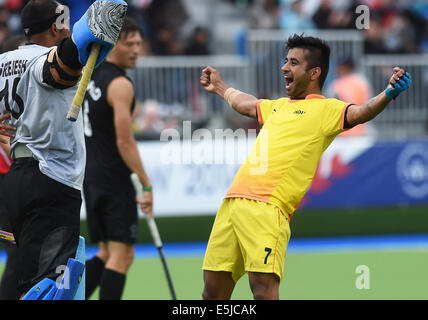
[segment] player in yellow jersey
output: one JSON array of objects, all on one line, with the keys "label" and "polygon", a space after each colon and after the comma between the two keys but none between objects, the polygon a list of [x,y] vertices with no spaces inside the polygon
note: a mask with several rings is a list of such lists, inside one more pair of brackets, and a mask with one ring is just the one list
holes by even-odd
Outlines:
[{"label": "player in yellow jersey", "polygon": [[291,235],[289,223],[293,214],[310,185],[322,154],[338,134],[357,125],[373,119],[394,99],[411,86],[411,75],[400,68],[396,67],[385,91],[361,106],[355,105],[322,96],[322,89],[329,70],[330,48],[325,42],[317,38],[294,35],[287,40],[288,54],[282,69],[286,82],[286,92],[289,97],[273,101],[260,99],[232,88],[222,81],[220,74],[213,67],[208,67],[202,71],[201,84],[206,91],[217,94],[239,113],[257,119],[263,127],[247,159],[238,172],[217,214],[208,244],[203,265],[204,275],[203,299],[230,299],[235,284],[243,274],[248,273],[250,286],[255,299],[279,299],[279,285],[282,279],[284,262],[287,246]]}]

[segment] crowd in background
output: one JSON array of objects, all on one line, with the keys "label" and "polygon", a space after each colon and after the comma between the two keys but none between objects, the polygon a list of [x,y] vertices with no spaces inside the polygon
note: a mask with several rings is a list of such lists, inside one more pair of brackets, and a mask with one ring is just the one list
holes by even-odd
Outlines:
[{"label": "crowd in background", "polygon": [[[428,0],[259,0],[128,0],[128,15],[135,19],[143,30],[145,38],[141,56],[208,55],[213,53],[214,33],[209,22],[201,23],[201,19],[194,19],[188,8],[197,1],[205,2],[216,1],[214,8],[221,4],[240,14],[244,29],[273,29],[293,31],[305,31],[313,29],[356,29],[356,21],[359,15],[355,9],[360,5],[366,5],[370,10],[370,24],[368,29],[361,30],[365,37],[364,51],[368,54],[385,54],[428,53]],[[163,116],[158,102],[149,100],[140,102],[141,107],[136,120],[136,131],[149,138],[156,138],[164,127],[176,127],[180,121],[175,117]],[[3,45],[7,39],[14,35],[22,34],[19,14],[21,9],[30,0],[0,0],[0,47],[4,49]],[[340,90],[345,90],[348,86],[343,84],[343,79],[361,84],[361,96],[365,96],[370,92],[367,83],[349,72],[343,74],[337,73],[339,80],[329,87],[328,93],[340,98]],[[81,17],[94,0],[60,0],[70,8],[71,26]],[[238,48],[235,53],[240,53]]]},{"label": "crowd in background", "polygon": [[365,53],[417,53],[428,52],[428,0],[342,0],[338,1],[328,0],[228,0],[236,6],[249,7],[249,28],[267,28],[291,30],[328,29],[356,29],[356,20],[362,11],[356,12],[357,6],[366,5],[370,10],[370,27],[364,31],[365,37]]},{"label": "crowd in background", "polygon": [[[142,54],[149,55],[206,55],[211,53],[208,45],[209,35],[209,31],[205,28],[201,26],[195,27],[191,34],[186,35],[188,39],[184,39],[180,33],[180,29],[186,22],[190,18],[185,8],[180,0],[128,0],[129,7],[128,14],[139,23],[143,30],[146,37]],[[19,13],[22,8],[29,0],[0,0],[0,45],[2,45],[8,37],[18,34],[22,34],[20,23]],[[69,6],[71,19],[70,21],[71,27],[75,22],[82,15],[94,0],[62,0],[61,3]]]},{"label": "crowd in background", "polygon": [[[228,3],[232,6],[240,9],[247,18],[247,29],[254,29],[264,28],[292,30],[329,29],[355,29],[355,22],[358,16],[355,9],[362,4],[367,6],[370,10],[370,28],[364,30],[365,36],[365,53],[421,53],[428,52],[428,0],[342,0],[338,1],[328,0],[218,0]],[[129,15],[136,19],[143,29],[146,36],[144,54],[157,55],[206,55],[211,53],[209,23],[205,26],[197,26],[183,36],[182,28],[192,18],[181,0],[128,0],[129,8]],[[10,36],[21,33],[19,11],[29,0],[0,0],[0,45]],[[92,0],[65,0],[61,2],[70,8],[71,18],[71,24],[86,11]]]}]

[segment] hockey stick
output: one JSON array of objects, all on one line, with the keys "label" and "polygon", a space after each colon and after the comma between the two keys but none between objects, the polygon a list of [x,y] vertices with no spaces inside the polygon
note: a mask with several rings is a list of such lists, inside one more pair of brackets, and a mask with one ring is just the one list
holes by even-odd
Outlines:
[{"label": "hockey stick", "polygon": [[101,46],[97,43],[93,43],[91,50],[91,52],[86,65],[80,82],[76,93],[69,111],[67,115],[67,118],[69,121],[76,122],[78,118],[83,102],[86,93],[87,87],[90,81],[93,72],[100,52]]},{"label": "hockey stick", "polygon": [[[163,244],[161,240],[159,232],[153,216],[147,215],[147,220],[154,243],[158,250],[164,269],[167,279],[169,287],[173,300],[177,300],[176,294],[169,269],[167,263],[166,259],[163,252]],[[142,198],[143,189],[138,177],[136,173],[131,174],[131,179],[135,189],[137,197]]]}]

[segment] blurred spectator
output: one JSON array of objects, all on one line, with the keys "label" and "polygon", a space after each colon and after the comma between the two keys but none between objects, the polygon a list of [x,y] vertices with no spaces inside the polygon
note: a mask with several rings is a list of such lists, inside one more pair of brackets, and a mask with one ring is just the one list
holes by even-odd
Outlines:
[{"label": "blurred spectator", "polygon": [[[336,71],[337,77],[330,85],[327,89],[327,96],[330,98],[334,98],[354,104],[359,105],[363,105],[372,97],[371,87],[366,78],[362,75],[356,72],[354,63],[351,58],[345,58],[339,62]],[[362,124],[342,134],[341,136],[357,136],[366,135],[369,128],[367,124]]]},{"label": "blurred spectator", "polygon": [[181,54],[183,49],[183,42],[179,40],[181,35],[180,34],[181,29],[187,22],[189,18],[188,14],[181,0],[156,0],[151,2],[146,11],[148,22],[152,31],[150,35],[151,39],[153,54],[166,55],[172,55]]},{"label": "blurred spectator", "polygon": [[329,23],[332,28],[337,29],[356,29],[356,8],[359,4],[355,1],[348,1],[348,3],[345,2],[341,7],[336,5],[336,8],[328,18]]},{"label": "blurred spectator", "polygon": [[371,88],[366,78],[355,70],[355,65],[351,58],[345,58],[340,60],[337,66],[336,72],[337,78],[330,85],[327,91],[329,97],[335,97],[343,101],[359,105],[362,105],[368,101],[371,97]]},{"label": "blurred spectator", "polygon": [[177,40],[177,36],[171,27],[167,25],[163,25],[156,30],[154,38],[152,42],[152,51],[154,55],[158,55],[162,56],[167,55],[178,55],[182,53],[182,43]]},{"label": "blurred spectator", "polygon": [[411,24],[412,26],[412,34],[414,37],[416,49],[418,51],[423,52],[423,44],[424,38],[428,36],[426,29],[428,25],[428,1],[424,1],[426,4],[419,6],[416,4],[420,1],[415,1],[415,3],[409,6],[403,13]]},{"label": "blurred spectator", "polygon": [[365,53],[369,54],[373,54],[384,53],[387,51],[385,46],[384,43],[383,32],[380,24],[379,21],[372,18],[370,22],[370,28],[364,31],[365,35],[364,48]]},{"label": "blurred spectator", "polygon": [[312,19],[318,29],[328,29],[332,28],[331,24],[330,23],[329,18],[333,12],[333,10],[331,6],[331,1],[333,0],[322,0],[320,5],[318,9],[314,14],[312,17]]},{"label": "blurred spectator", "polygon": [[396,54],[405,53],[414,53],[420,50],[417,44],[417,39],[420,32],[420,19],[417,19],[413,13],[408,9],[407,5],[395,0],[373,0],[366,2],[369,6],[371,14],[378,22],[377,28],[378,27],[382,37],[384,46],[383,50],[377,53],[392,53]]},{"label": "blurred spectator", "polygon": [[318,29],[355,29],[356,12],[356,8],[360,2],[352,0],[337,1],[333,2],[332,0],[321,0],[321,3],[318,9],[312,17],[313,22],[315,23]]},{"label": "blurred spectator", "polygon": [[161,112],[161,108],[158,102],[152,100],[148,100],[143,103],[137,102],[136,112],[134,116],[134,130],[138,135],[138,139],[153,140],[159,140],[162,130],[165,129],[165,124],[162,119]]},{"label": "blurred spectator", "polygon": [[279,25],[281,29],[289,31],[302,31],[316,29],[315,25],[312,21],[310,17],[305,16],[303,12],[302,0],[284,0],[281,7],[281,11],[279,19]]},{"label": "blurred spectator", "polygon": [[210,49],[209,48],[209,41],[210,37],[208,32],[209,31],[202,27],[196,27],[184,52],[187,55],[210,55],[211,53]]},{"label": "blurred spectator", "polygon": [[250,7],[248,15],[248,28],[253,29],[275,29],[279,28],[279,19],[281,12],[279,0],[255,0],[253,4]]},{"label": "blurred spectator", "polygon": [[415,39],[415,35],[413,33],[413,29],[411,24],[405,16],[400,14],[395,15],[391,16],[391,20],[389,25],[385,29],[384,38],[385,36],[385,43],[388,53],[402,54],[407,53],[412,53],[416,51],[413,40]]},{"label": "blurred spectator", "polygon": [[2,21],[1,23],[0,21],[0,46],[2,46],[4,42],[8,39],[11,34],[11,31],[8,26],[7,23]]},{"label": "blurred spectator", "polygon": [[140,26],[143,31],[144,37],[151,38],[152,36],[152,29],[150,25],[149,21],[148,11],[153,0],[127,0],[129,6],[128,10],[127,15],[134,19]]},{"label": "blurred spectator", "polygon": [[424,53],[428,53],[428,23],[427,23],[424,29],[425,32],[422,34],[424,34],[421,40],[421,51]]},{"label": "blurred spectator", "polygon": [[20,46],[25,45],[26,41],[27,43],[27,38],[23,35],[17,35],[9,38],[5,41],[1,47],[1,49],[0,53],[2,53],[15,50]]},{"label": "blurred spectator", "polygon": [[242,8],[243,7],[247,7],[253,5],[254,2],[258,0],[224,0],[222,1],[227,2],[234,6]]},{"label": "blurred spectator", "polygon": [[17,0],[3,0],[5,1],[0,1],[6,9],[15,12],[19,12],[25,3],[29,1]]},{"label": "blurred spectator", "polygon": [[150,24],[155,28],[166,25],[170,27],[171,29],[178,30],[186,23],[189,18],[187,11],[181,0],[156,0],[151,2],[149,7],[147,8],[147,12],[150,20]]}]

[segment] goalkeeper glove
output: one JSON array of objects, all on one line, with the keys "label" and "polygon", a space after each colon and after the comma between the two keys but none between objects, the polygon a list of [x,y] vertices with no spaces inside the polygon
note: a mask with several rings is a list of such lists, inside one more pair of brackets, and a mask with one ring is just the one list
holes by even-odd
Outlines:
[{"label": "goalkeeper glove", "polygon": [[127,10],[127,3],[122,0],[97,0],[91,5],[83,16],[75,24],[73,28],[73,34],[72,38],[78,49],[79,56],[79,60],[82,65],[86,65],[90,52],[90,45],[93,43],[99,43],[101,46],[100,54],[96,62],[96,67],[106,58],[115,45],[119,37]]}]

